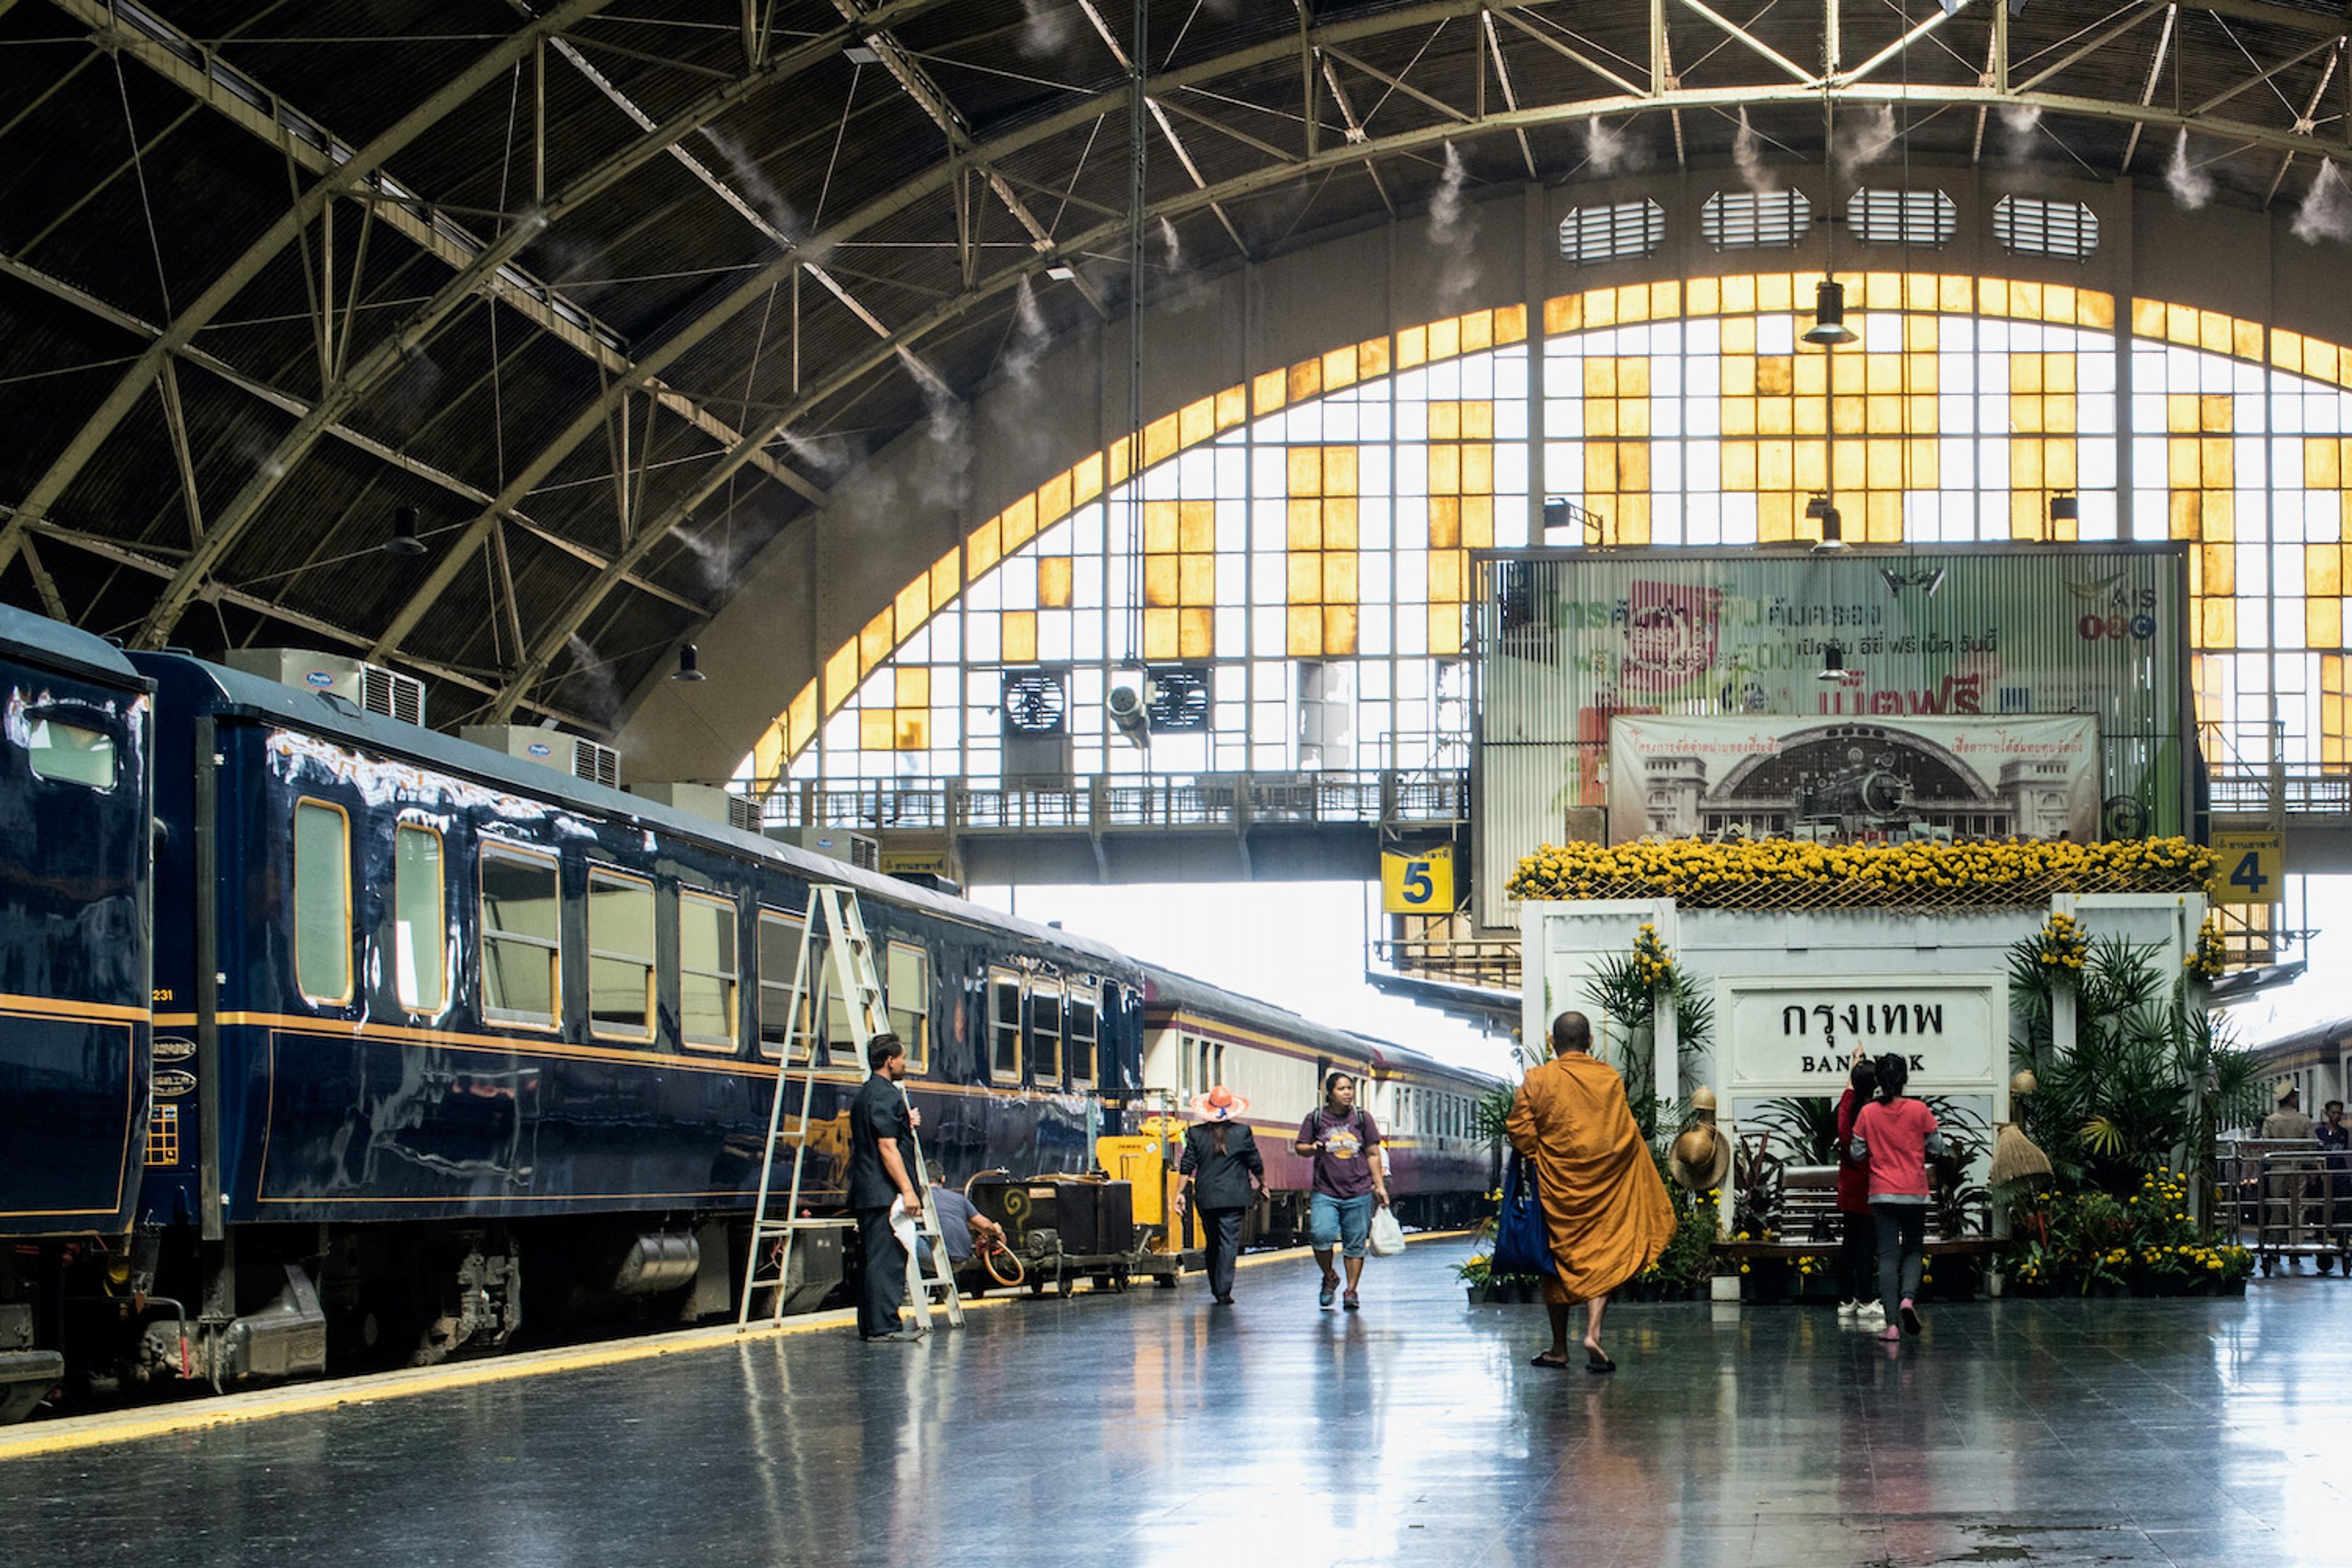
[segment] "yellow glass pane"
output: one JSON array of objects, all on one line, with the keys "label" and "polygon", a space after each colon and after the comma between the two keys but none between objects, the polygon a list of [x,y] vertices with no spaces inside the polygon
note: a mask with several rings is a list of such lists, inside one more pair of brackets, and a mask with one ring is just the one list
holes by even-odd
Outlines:
[{"label": "yellow glass pane", "polygon": [[1355,346],[1351,344],[1328,351],[1322,356],[1321,368],[1322,382],[1326,390],[1335,390],[1353,384],[1358,378],[1358,358]]},{"label": "yellow glass pane", "polygon": [[2007,313],[2023,319],[2040,320],[2043,317],[2042,285],[2037,282],[2018,280],[2011,282],[2008,287]]},{"label": "yellow glass pane", "polygon": [[1178,657],[1188,659],[1202,659],[1213,657],[1213,611],[1206,607],[1188,607],[1180,610]]},{"label": "yellow glass pane", "polygon": [[1002,617],[1002,654],[1004,662],[1010,664],[1034,663],[1037,658],[1036,616],[1034,611],[1004,612]]},{"label": "yellow glass pane", "polygon": [[1463,404],[1454,401],[1434,401],[1427,405],[1428,439],[1449,441],[1460,439]]},{"label": "yellow glass pane", "polygon": [[1144,611],[1144,655],[1150,659],[1171,659],[1179,657],[1179,623],[1177,611],[1168,608],[1156,608]]},{"label": "yellow glass pane", "polygon": [[1589,437],[1612,436],[1618,433],[1617,421],[1618,402],[1613,399],[1595,399],[1586,401],[1580,405],[1583,413],[1583,434]]},{"label": "yellow glass pane", "polygon": [[1106,452],[1108,482],[1114,486],[1125,480],[1130,473],[1129,451],[1131,437],[1123,436],[1110,445]]},{"label": "yellow glass pane", "polygon": [[1452,496],[1431,496],[1428,504],[1428,542],[1433,549],[1454,549],[1461,543],[1461,500]]},{"label": "yellow glass pane", "polygon": [[2030,438],[2013,438],[2010,444],[2011,461],[2010,483],[2013,489],[2039,490],[2043,485],[2042,443]]},{"label": "yellow glass pane", "polygon": [[1727,358],[1736,355],[1751,356],[1755,353],[1757,338],[1755,320],[1750,316],[1738,315],[1723,321],[1720,329],[1720,353]]},{"label": "yellow glass pane", "polygon": [[1453,603],[1460,601],[1464,595],[1463,553],[1457,550],[1432,551],[1428,558],[1428,597],[1432,603]]},{"label": "yellow glass pane", "polygon": [[1358,345],[1359,367],[1361,375],[1366,379],[1372,379],[1388,374],[1392,365],[1389,340],[1383,336],[1368,340]]},{"label": "yellow glass pane", "polygon": [[2043,429],[2053,433],[2071,434],[2077,430],[2078,398],[2073,394],[2054,394],[2043,398]]},{"label": "yellow glass pane", "polygon": [[2235,605],[2231,599],[2209,597],[2201,605],[2202,646],[2211,648],[2232,648],[2236,642],[2234,616]]},{"label": "yellow glass pane", "polygon": [[1289,401],[1299,402],[1318,395],[1321,391],[1321,363],[1319,358],[1303,361],[1289,367],[1286,383],[1286,391]]},{"label": "yellow glass pane", "polygon": [[1462,615],[1458,607],[1433,605],[1428,609],[1428,642],[1430,654],[1434,657],[1452,657],[1461,653],[1463,634]]},{"label": "yellow glass pane", "polygon": [[2231,438],[2210,437],[2200,440],[2200,467],[2203,483],[2209,487],[2233,483],[2235,444]]},{"label": "yellow glass pane", "polygon": [[1145,467],[1156,466],[1179,450],[1180,416],[1172,414],[1147,424],[1144,434]]},{"label": "yellow glass pane", "polygon": [[1829,403],[1832,427],[1841,435],[1862,435],[1865,428],[1867,398],[1858,393],[1832,396]]},{"label": "yellow glass pane", "polygon": [[1462,491],[1461,476],[1461,447],[1457,445],[1431,445],[1428,453],[1428,489],[1432,494],[1458,494]]},{"label": "yellow glass pane", "polygon": [[1723,490],[1733,493],[1750,493],[1758,489],[1756,445],[1751,442],[1726,441],[1721,447],[1721,471]]},{"label": "yellow glass pane", "polygon": [[[1721,310],[1728,316],[1750,316],[1757,308],[1755,279],[1748,275],[1721,279]],[[1731,352],[1728,337],[1737,322],[1727,321],[1722,328],[1726,335],[1725,352]],[[1751,321],[1747,323],[1751,348],[1746,352],[1752,352],[1753,325]]]},{"label": "yellow glass pane", "polygon": [[1895,435],[1904,430],[1902,396],[1891,395],[1873,395],[1865,398],[1864,425],[1868,433],[1874,435]]},{"label": "yellow glass pane", "polygon": [[786,715],[789,744],[795,752],[814,738],[818,717],[816,684],[813,681],[802,688],[793,700]]},{"label": "yellow glass pane", "polygon": [[931,673],[928,668],[920,666],[903,666],[897,669],[895,701],[900,708],[926,708],[930,704]]},{"label": "yellow glass pane", "polygon": [[1000,522],[992,518],[976,528],[965,542],[966,580],[975,580],[992,570],[1002,556]]},{"label": "yellow glass pane", "polygon": [[1255,412],[1261,416],[1280,409],[1286,402],[1286,379],[1284,372],[1277,370],[1263,374],[1254,378],[1252,384],[1252,400]]},{"label": "yellow glass pane", "polygon": [[1873,395],[1895,394],[1903,391],[1904,359],[1898,354],[1870,354],[1864,357],[1864,390]]},{"label": "yellow glass pane", "polygon": [[[1906,350],[1920,357],[1933,355],[1938,348],[1940,340],[1939,322],[1931,315],[1914,315],[1904,318],[1904,342]],[[1930,376],[1934,374],[1935,363],[1932,358],[1915,359],[1913,374],[1916,374],[1923,367]]]},{"label": "yellow glass pane", "polygon": [[1904,446],[1899,440],[1874,440],[1865,444],[1867,484],[1874,489],[1900,490],[1904,485]]},{"label": "yellow glass pane", "polygon": [[[1722,308],[1722,292],[1720,279],[1702,278],[1689,280],[1687,313],[1695,317],[1717,314]],[[1547,331],[1551,331],[1549,310],[1547,315]]]},{"label": "yellow glass pane", "polygon": [[1492,439],[1495,428],[1494,416],[1495,406],[1491,401],[1478,400],[1459,404],[1461,434],[1465,438]]},{"label": "yellow glass pane", "polygon": [[929,577],[926,574],[917,577],[900,591],[894,601],[893,609],[897,637],[901,640],[911,635],[928,616],[930,604]]},{"label": "yellow glass pane", "polygon": [[[1646,492],[1651,485],[1650,448],[1645,444],[1621,442],[1616,445],[1617,489],[1626,492]],[[1491,447],[1472,447],[1465,452],[1465,459],[1484,458],[1486,470],[1483,482],[1474,485],[1465,482],[1465,489],[1474,489],[1481,493],[1491,492]]]},{"label": "yellow glass pane", "polygon": [[2169,537],[2175,540],[2193,540],[2199,537],[2200,496],[2195,489],[2174,489],[2168,492],[2168,518]]},{"label": "yellow glass pane", "polygon": [[2102,331],[2112,331],[2116,323],[2116,305],[2114,297],[2106,292],[2077,289],[2075,323],[2082,327]]},{"label": "yellow glass pane", "polygon": [[770,725],[755,741],[751,752],[751,776],[762,794],[782,773],[785,761],[794,748],[781,715],[779,722]]},{"label": "yellow glass pane", "polygon": [[1829,367],[1827,356],[1809,354],[1796,358],[1794,364],[1794,391],[1799,397],[1816,398],[1823,396],[1828,389]]},{"label": "yellow glass pane", "polygon": [[1213,555],[1186,555],[1181,558],[1179,603],[1188,605],[1212,605],[1216,602],[1215,563]]},{"label": "yellow glass pane", "polygon": [[1826,489],[1829,483],[1827,446],[1824,442],[1806,440],[1790,443],[1792,468],[1790,488],[1810,494]]},{"label": "yellow glass pane", "polygon": [[[1466,443],[1461,448],[1461,494],[1490,494],[1494,489],[1494,447],[1486,443]],[[1621,443],[1621,448],[1628,444]]]},{"label": "yellow glass pane", "polygon": [[1602,288],[1588,291],[1584,298],[1584,318],[1587,328],[1598,328],[1615,325],[1617,295],[1614,289]]},{"label": "yellow glass pane", "polygon": [[[1601,492],[1614,491],[1621,488],[1618,477],[1618,444],[1612,442],[1589,443],[1585,448],[1585,482],[1589,489]],[[1437,487],[1434,476],[1435,464],[1433,459],[1433,490]]]},{"label": "yellow glass pane", "polygon": [[2045,486],[2053,489],[2073,489],[2078,488],[2076,462],[2078,448],[2073,440],[2054,439],[2044,443],[2043,474]]},{"label": "yellow glass pane", "polygon": [[1795,498],[1785,491],[1761,493],[1758,498],[1759,538],[1763,542],[1783,542],[1794,538],[1798,508]]},{"label": "yellow glass pane", "polygon": [[1147,556],[1144,562],[1143,583],[1144,604],[1154,606],[1173,606],[1180,602],[1180,577],[1178,558],[1171,554]]},{"label": "yellow glass pane", "polygon": [[2314,597],[2340,595],[2343,592],[2343,578],[2340,566],[2341,549],[2333,545],[2319,545],[2307,548],[2305,552],[2304,592]]},{"label": "yellow glass pane", "polygon": [[1850,441],[1837,444],[1832,460],[1832,484],[1838,492],[1860,491],[1865,488],[1866,470],[1864,443]]},{"label": "yellow glass pane", "polygon": [[1319,552],[1297,552],[1288,556],[1286,562],[1286,602],[1294,605],[1316,604],[1319,601],[1321,575]]},{"label": "yellow glass pane", "polygon": [[1148,553],[1171,553],[1179,548],[1180,531],[1180,515],[1179,503],[1168,500],[1151,500],[1145,503],[1143,510],[1144,535],[1143,547]]},{"label": "yellow glass pane", "polygon": [[1328,552],[1323,556],[1321,600],[1327,605],[1353,604],[1359,599],[1357,557],[1354,552]]},{"label": "yellow glass pane", "polygon": [[1034,494],[1039,525],[1045,527],[1066,515],[1072,508],[1072,481],[1070,473],[1066,471],[1047,480]]},{"label": "yellow glass pane", "polygon": [[1608,357],[1587,358],[1583,363],[1583,394],[1588,398],[1609,397],[1616,395],[1619,360]]},{"label": "yellow glass pane", "polygon": [[[1749,397],[1756,395],[1759,385],[1758,362],[1752,355],[1733,353],[1727,351],[1719,362],[1719,394],[1725,397]],[[1727,321],[1726,330],[1736,323]]]},{"label": "yellow glass pane", "polygon": [[1412,369],[1425,363],[1429,355],[1426,328],[1413,327],[1401,330],[1396,335],[1395,368],[1399,370]]},{"label": "yellow glass pane", "polygon": [[2199,311],[2197,345],[2210,353],[2225,355],[2231,353],[2235,338],[2233,319],[2224,313],[2207,310]]},{"label": "yellow glass pane", "polygon": [[2168,482],[2176,491],[2185,489],[2193,490],[2201,481],[2198,444],[2194,440],[2176,439],[2168,442]]},{"label": "yellow glass pane", "polygon": [[1461,352],[1461,328],[1458,321],[1449,319],[1430,323],[1428,327],[1427,350],[1429,359],[1433,362],[1458,356]]},{"label": "yellow glass pane", "polygon": [[[2303,647],[2309,648],[2340,648],[2345,643],[2345,615],[2342,599],[2305,599],[2303,613]],[[2337,725],[2335,733],[2343,733],[2343,726]]]},{"label": "yellow glass pane", "polygon": [[2304,444],[2304,485],[2310,489],[2329,489],[2338,486],[2341,470],[2338,444],[2334,438],[2306,439]]},{"label": "yellow glass pane", "polygon": [[2240,320],[2233,322],[2231,352],[2237,358],[2258,363],[2263,355],[2263,328],[2261,323],[2251,321]]},{"label": "yellow glass pane", "polygon": [[1725,437],[1751,436],[1757,434],[1758,410],[1756,398],[1721,399],[1718,404],[1719,424]]},{"label": "yellow glass pane", "polygon": [[1462,542],[1465,546],[1480,549],[1491,547],[1494,540],[1493,520],[1495,501],[1492,496],[1467,496],[1462,499]]},{"label": "yellow glass pane", "polygon": [[2202,591],[2208,595],[2231,595],[2234,593],[2235,550],[2228,544],[2208,542],[2200,547],[2202,573]]},{"label": "yellow glass pane", "polygon": [[1866,538],[1871,543],[1899,543],[1903,538],[1903,498],[1899,492],[1874,492],[1865,498],[1865,518]]},{"label": "yellow glass pane", "polygon": [[1650,416],[1651,404],[1646,400],[1621,400],[1616,403],[1618,428],[1620,435],[1647,437],[1651,432]]},{"label": "yellow glass pane", "polygon": [[[1491,348],[1494,343],[1493,311],[1479,310],[1466,313],[1459,319],[1460,352],[1464,353],[1478,353]],[[1349,651],[1352,651],[1352,626],[1351,623]],[[1329,641],[1329,634],[1327,626],[1327,648]]]},{"label": "yellow glass pane", "polygon": [[1323,622],[1320,608],[1310,605],[1289,608],[1286,616],[1286,653],[1291,658],[1313,658],[1321,656]]},{"label": "yellow glass pane", "polygon": [[1967,277],[1945,275],[1938,278],[1937,309],[1949,314],[1968,314],[1976,308],[1974,280]]},{"label": "yellow glass pane", "polygon": [[[1792,279],[1787,273],[1768,273],[1757,278],[1757,308],[1763,312],[1787,311],[1793,308],[1795,291]],[[1809,299],[1813,291],[1810,279],[1806,289]]]},{"label": "yellow glass pane", "polygon": [[952,549],[933,564],[929,574],[929,597],[933,605],[946,606],[955,598],[961,583],[961,552]]},{"label": "yellow glass pane", "polygon": [[2011,497],[2011,513],[2010,533],[2011,539],[2021,541],[2037,541],[2042,540],[2046,516],[2040,495],[2015,490]]},{"label": "yellow glass pane", "polygon": [[1322,503],[1323,521],[1323,547],[1327,549],[1353,549],[1357,546],[1360,501],[1356,497],[1332,497]]},{"label": "yellow glass pane", "polygon": [[1757,472],[1759,486],[1769,490],[1788,490],[1795,485],[1793,443],[1786,439],[1764,439],[1758,443]]},{"label": "yellow glass pane", "polygon": [[1359,492],[1359,453],[1357,447],[1347,446],[1323,447],[1322,492],[1328,496],[1356,496]]},{"label": "yellow glass pane", "polygon": [[1181,447],[1189,447],[1207,439],[1214,434],[1216,427],[1214,420],[1216,399],[1212,396],[1197,400],[1181,410],[1178,418],[1179,442]]},{"label": "yellow glass pane", "polygon": [[1181,501],[1179,506],[1179,548],[1188,552],[1212,552],[1215,547],[1216,502],[1208,500]]},{"label": "yellow glass pane", "polygon": [[1034,498],[1033,494],[1020,499],[1006,508],[1002,516],[1003,549],[1006,553],[1011,553],[1035,535],[1036,526]]},{"label": "yellow glass pane", "polygon": [[1081,460],[1069,470],[1072,482],[1072,506],[1082,505],[1100,495],[1105,488],[1104,459],[1101,454],[1094,454]]},{"label": "yellow glass pane", "polygon": [[1793,393],[1794,378],[1792,355],[1759,355],[1755,362],[1755,391],[1760,396],[1785,397]]},{"label": "yellow glass pane", "polygon": [[1831,389],[1832,393],[1847,395],[1861,394],[1868,390],[1866,363],[1864,356],[1846,354],[1832,357],[1830,362]]},{"label": "yellow glass pane", "polygon": [[863,710],[858,716],[859,749],[866,751],[887,751],[893,749],[895,739],[895,711],[887,708]]},{"label": "yellow glass pane", "polygon": [[1292,497],[1311,497],[1322,494],[1323,448],[1312,447],[1295,447],[1287,449],[1287,494]]},{"label": "yellow glass pane", "polygon": [[923,710],[898,710],[897,716],[895,742],[897,749],[904,751],[920,751],[929,749],[929,713]]},{"label": "yellow glass pane", "polygon": [[1927,490],[1939,488],[1939,443],[1931,437],[1914,437],[1906,443],[1908,453],[1908,465],[1905,488]]},{"label": "yellow glass pane", "polygon": [[2199,430],[2207,434],[2226,433],[2233,429],[2234,399],[2232,394],[2200,394]]},{"label": "yellow glass pane", "polygon": [[1286,542],[1291,551],[1313,551],[1320,548],[1322,541],[1321,502],[1311,500],[1292,500],[1287,504]]},{"label": "yellow glass pane", "polygon": [[1236,386],[1219,393],[1216,398],[1215,427],[1219,431],[1234,428],[1245,422],[1248,416],[1247,394],[1244,388]]},{"label": "yellow glass pane", "polygon": [[2038,393],[2042,390],[2042,355],[2031,353],[2015,353],[2009,357],[2010,389],[2012,394]]},{"label": "yellow glass pane", "polygon": [[862,629],[859,636],[859,672],[861,676],[871,671],[886,660],[893,646],[893,614],[887,609],[875,616]]},{"label": "yellow glass pane", "polygon": [[1563,335],[1576,331],[1581,324],[1581,298],[1576,295],[1556,296],[1546,300],[1544,308],[1544,331],[1548,336]]},{"label": "yellow glass pane", "polygon": [[2202,540],[2225,542],[2234,537],[2234,518],[2233,497],[2230,491],[2215,491],[2208,489],[2200,496],[2200,536]]}]

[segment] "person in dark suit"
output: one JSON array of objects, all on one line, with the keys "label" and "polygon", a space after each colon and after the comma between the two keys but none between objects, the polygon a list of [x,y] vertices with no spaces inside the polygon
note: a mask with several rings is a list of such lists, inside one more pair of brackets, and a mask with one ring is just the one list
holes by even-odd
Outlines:
[{"label": "person in dark suit", "polygon": [[847,1202],[857,1217],[864,1261],[858,1305],[858,1329],[864,1341],[912,1340],[920,1331],[899,1329],[899,1310],[905,1293],[908,1253],[894,1233],[891,1222],[894,1203],[903,1201],[907,1213],[919,1214],[921,1198],[916,1179],[915,1116],[900,1086],[907,1070],[905,1049],[897,1036],[887,1032],[873,1037],[866,1050],[871,1074],[851,1104]]},{"label": "person in dark suit", "polygon": [[1180,1211],[1197,1210],[1203,1226],[1210,1284],[1215,1303],[1230,1305],[1244,1213],[1265,1194],[1264,1162],[1250,1128],[1238,1120],[1248,1109],[1248,1100],[1220,1084],[1194,1100],[1193,1106],[1202,1121],[1186,1131],[1179,1170],[1182,1183],[1177,1200]]}]

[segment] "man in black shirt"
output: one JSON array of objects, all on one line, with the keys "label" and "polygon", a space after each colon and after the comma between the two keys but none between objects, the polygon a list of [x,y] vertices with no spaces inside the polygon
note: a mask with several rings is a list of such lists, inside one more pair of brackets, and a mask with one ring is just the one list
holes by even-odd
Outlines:
[{"label": "man in black shirt", "polygon": [[905,1049],[896,1035],[886,1032],[874,1037],[866,1048],[871,1075],[853,1100],[850,1111],[850,1152],[847,1202],[858,1219],[864,1262],[858,1309],[858,1328],[865,1341],[917,1338],[920,1331],[899,1329],[899,1309],[904,1299],[908,1255],[891,1228],[893,1204],[902,1201],[908,1215],[919,1214],[921,1195],[914,1173],[919,1165],[914,1139],[914,1115],[899,1085],[907,1071]]}]

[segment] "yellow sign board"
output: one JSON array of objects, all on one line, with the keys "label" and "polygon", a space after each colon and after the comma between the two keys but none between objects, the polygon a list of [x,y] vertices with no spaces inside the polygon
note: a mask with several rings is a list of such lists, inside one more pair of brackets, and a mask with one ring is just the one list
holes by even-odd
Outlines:
[{"label": "yellow sign board", "polygon": [[2217,832],[2212,835],[2210,846],[2217,857],[2217,868],[2209,890],[2213,903],[2231,905],[2274,904],[2283,901],[2284,834],[2275,832]]},{"label": "yellow sign board", "polygon": [[880,853],[880,869],[887,875],[929,874],[943,877],[949,875],[949,861],[944,852],[929,851],[896,851],[885,849]]},{"label": "yellow sign board", "polygon": [[1454,862],[1452,847],[1444,846],[1414,855],[1389,852],[1381,857],[1382,910],[1389,913],[1450,914],[1454,909]]}]

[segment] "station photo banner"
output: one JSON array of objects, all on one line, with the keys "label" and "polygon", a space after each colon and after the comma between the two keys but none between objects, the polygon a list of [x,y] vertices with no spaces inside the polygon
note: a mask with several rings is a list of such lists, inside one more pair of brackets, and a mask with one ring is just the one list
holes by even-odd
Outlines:
[{"label": "station photo banner", "polygon": [[2035,838],[2095,842],[2101,835],[2101,751],[2096,721],[2088,716],[1867,719],[1846,717],[1743,715],[1717,717],[1619,717],[1609,724],[1607,805],[1610,841],[1739,835],[1849,842],[1917,838]]}]

